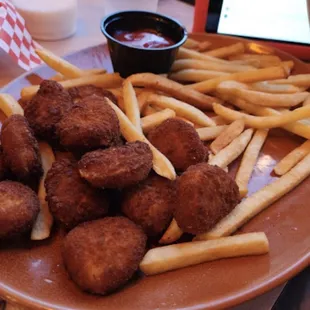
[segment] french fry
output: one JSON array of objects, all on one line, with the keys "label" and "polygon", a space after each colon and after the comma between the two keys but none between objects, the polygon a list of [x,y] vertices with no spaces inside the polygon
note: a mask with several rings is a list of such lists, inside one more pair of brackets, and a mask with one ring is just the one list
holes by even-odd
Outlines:
[{"label": "french fry", "polygon": [[107,98],[105,98],[106,102],[111,106],[117,115],[120,123],[121,132],[126,141],[130,142],[137,141],[141,141],[147,143],[150,147],[153,154],[153,168],[157,174],[168,179],[173,180],[177,177],[173,166],[169,160],[150,143],[143,134],[136,129],[136,128],[122,111],[122,110],[115,105]]},{"label": "french fry", "polygon": [[205,141],[212,140],[218,137],[228,126],[226,125],[219,125],[221,126],[209,127],[205,127],[196,129],[197,132],[200,138],[200,140]]},{"label": "french fry", "polygon": [[[89,69],[83,70],[83,75],[93,75],[102,74],[106,73],[106,70],[104,69],[95,68],[93,69]],[[59,81],[67,80],[68,78],[61,74],[61,73],[56,73],[52,78],[51,76],[50,80]]]},{"label": "french fry", "polygon": [[199,42],[199,45],[197,50],[200,52],[204,52],[210,48],[211,45],[212,47],[212,43],[208,41],[201,41],[203,42]]},{"label": "french fry", "polygon": [[262,69],[258,69],[251,71],[239,72],[219,77],[205,81],[187,85],[184,87],[199,91],[203,93],[207,93],[212,91],[216,89],[219,84],[224,81],[233,81],[246,82],[248,83],[269,80],[283,78],[287,76],[286,70],[281,66],[277,67],[271,67]]},{"label": "french fry", "polygon": [[22,107],[20,105],[11,95],[2,93],[1,95],[0,93],[0,110],[8,117],[14,114],[24,115],[24,111]]},{"label": "french fry", "polygon": [[305,87],[309,88],[310,86],[310,74],[300,74],[298,75],[292,75],[290,76],[286,79],[276,80],[270,82],[273,84],[291,84],[297,86]]},{"label": "french fry", "polygon": [[264,81],[266,82],[257,82],[250,85],[250,86],[253,90],[267,93],[280,94],[287,94],[300,92],[302,91],[300,88],[290,84],[269,84],[271,83]]},{"label": "french fry", "polygon": [[252,90],[247,89],[241,84],[237,82],[233,81],[225,81],[217,85],[217,92],[227,94],[231,96],[234,96],[256,105],[271,107],[292,107],[297,105],[301,103],[308,97],[309,93],[305,92],[290,94],[275,94],[260,92]]},{"label": "french fry", "polygon": [[145,117],[145,116],[149,116],[155,113],[160,112],[158,110],[153,107],[149,105],[147,105],[143,111],[142,115]]},{"label": "french fry", "polygon": [[46,192],[44,183],[47,173],[50,169],[52,165],[55,160],[55,157],[52,148],[48,144],[44,142],[39,142],[39,148],[41,156],[42,164],[44,173],[40,181],[38,193],[38,197],[40,202],[40,206],[41,208],[36,220],[33,226],[31,234],[31,240],[43,240],[49,237],[53,223],[53,217],[49,210],[48,204],[46,200]]},{"label": "french fry", "polygon": [[226,63],[219,63],[211,61],[206,61],[191,59],[179,59],[174,62],[171,68],[171,71],[175,72],[176,71],[187,69],[208,70],[212,71],[216,71],[230,73],[248,71],[255,70],[255,67],[247,65],[234,64],[230,62]]},{"label": "french fry", "polygon": [[214,156],[210,159],[209,160],[209,164],[212,165],[217,166],[223,169],[225,168],[237,158],[240,156],[247,146],[249,142],[251,139],[253,133],[253,129],[247,129],[236,138],[227,146],[220,151]]},{"label": "french fry", "polygon": [[231,123],[215,140],[211,143],[210,148],[213,153],[216,154],[225,147],[229,144],[243,132],[244,128],[244,120],[243,122],[242,118]]},{"label": "french fry", "polygon": [[245,151],[240,165],[235,180],[238,186],[241,197],[245,197],[248,192],[248,184],[261,149],[266,139],[268,134],[268,130],[262,129],[256,131],[252,139],[248,145]]},{"label": "french fry", "polygon": [[200,241],[177,244],[154,248],[147,252],[140,264],[140,268],[142,272],[147,275],[153,275],[202,263],[219,259],[244,256],[265,254],[269,252],[269,243],[265,233],[250,233],[221,238],[216,240]]},{"label": "french fry", "polygon": [[177,54],[176,59],[194,59],[206,61],[212,61],[220,63],[228,63],[228,61],[214,57],[203,54],[193,50],[187,49],[183,47],[180,47]]},{"label": "french fry", "polygon": [[183,45],[183,47],[190,49],[198,50],[199,46],[199,44],[200,42],[195,40],[191,38],[187,38],[187,39]]},{"label": "french fry", "polygon": [[36,49],[35,51],[42,61],[44,61],[49,67],[62,74],[64,77],[69,78],[78,78],[83,76],[84,74],[83,70],[82,70],[63,59],[57,56],[51,52],[45,49]]},{"label": "french fry", "polygon": [[281,114],[281,112],[278,116],[262,117],[248,115],[244,113],[237,111],[229,109],[221,105],[214,103],[213,106],[215,113],[231,121],[234,121],[238,119],[243,119],[246,126],[253,128],[259,129],[274,128],[283,126],[287,124],[292,123],[305,118],[310,117],[310,106],[307,106],[295,109],[295,110]]},{"label": "french fry", "polygon": [[[95,86],[106,88],[116,88],[121,86],[123,80],[118,73],[113,73],[109,74],[96,75],[88,76],[84,76],[80,78],[62,81],[58,82],[66,89],[91,84]],[[39,85],[35,85],[23,88],[21,92],[21,96],[23,100],[28,100],[32,98],[36,94],[39,89]]]},{"label": "french fry", "polygon": [[151,90],[143,90],[138,96],[137,94],[137,99],[139,104],[139,108],[141,113],[144,113],[144,109],[148,106],[146,103],[148,96],[152,94],[153,93],[155,93]]},{"label": "french fry", "polygon": [[[259,116],[280,116],[281,114],[280,112],[274,109],[270,108],[256,106],[248,103],[243,100],[239,99],[235,99],[230,101],[239,108],[246,111],[246,112]],[[279,126],[286,130],[302,137],[308,139],[310,139],[310,126],[302,123],[305,120],[294,122],[281,126]]]},{"label": "french fry", "polygon": [[270,55],[250,54],[246,54],[238,53],[240,54],[230,56],[229,59],[230,60],[253,60],[259,62],[261,68],[262,67],[278,66],[281,62],[281,60],[278,56],[274,55]]},{"label": "french fry", "polygon": [[215,126],[215,124],[208,116],[198,109],[186,103],[179,100],[173,98],[160,95],[153,94],[148,97],[147,102],[150,104],[163,108],[167,108],[171,109],[175,111],[176,115],[183,117],[190,121],[194,122],[196,124],[207,127],[210,126]]},{"label": "french fry", "polygon": [[183,232],[179,227],[175,219],[173,219],[164,234],[159,241],[159,244],[170,244],[180,239],[183,234]]},{"label": "french fry", "polygon": [[207,55],[219,58],[225,58],[232,55],[235,55],[244,53],[245,49],[245,45],[241,42],[240,42],[227,46],[215,49],[205,52],[204,55]]},{"label": "french fry", "polygon": [[212,119],[212,120],[216,125],[217,126],[227,125],[228,124],[232,122],[228,121],[222,117],[217,115],[210,118]]},{"label": "french fry", "polygon": [[131,75],[128,79],[133,85],[138,86],[142,86],[151,88],[162,91],[180,100],[188,103],[194,106],[203,110],[207,110],[212,108],[212,104],[215,100],[216,102],[220,101],[215,98],[202,94],[194,90],[193,91],[188,89],[184,88],[184,85],[178,83],[151,73],[142,73]]},{"label": "french fry", "polygon": [[111,92],[112,92],[114,96],[118,99],[122,98],[123,100],[123,89],[121,88],[108,88],[110,89],[106,89]]},{"label": "french fry", "polygon": [[268,207],[293,189],[298,185],[306,178],[310,175],[310,154],[309,154],[287,173],[278,179],[264,187],[245,199],[234,208],[232,212],[215,225],[216,226],[208,232],[199,237],[199,239],[213,239],[227,236],[231,234],[259,213]]},{"label": "french fry", "polygon": [[172,118],[176,116],[176,114],[173,110],[169,109],[164,109],[164,110],[156,112],[151,115],[141,118],[141,123],[142,129],[144,133],[147,133],[152,129],[156,127],[162,123],[164,121],[170,118]]},{"label": "french fry", "polygon": [[130,81],[126,80],[125,80],[123,84],[123,89],[124,109],[125,113],[128,118],[137,129],[138,131],[142,132],[140,117],[140,111],[138,101],[136,96],[135,91]]},{"label": "french fry", "polygon": [[304,106],[310,105],[310,93],[309,95],[305,100],[303,103],[303,107]]},{"label": "french fry", "polygon": [[274,167],[274,171],[276,174],[281,176],[285,174],[289,171],[299,162],[306,156],[310,153],[310,140],[305,141],[303,144],[296,148],[287,155]]},{"label": "french fry", "polygon": [[170,74],[169,78],[176,81],[189,82],[198,82],[202,81],[221,76],[225,75],[229,74],[228,73],[217,71],[204,70],[194,69],[186,69]]}]

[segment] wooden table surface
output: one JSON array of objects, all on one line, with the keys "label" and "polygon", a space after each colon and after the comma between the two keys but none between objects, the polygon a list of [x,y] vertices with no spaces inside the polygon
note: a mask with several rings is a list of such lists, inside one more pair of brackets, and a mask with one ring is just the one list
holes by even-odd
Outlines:
[{"label": "wooden table surface", "polygon": [[[39,41],[40,44],[55,53],[61,56],[78,50],[87,47],[99,44],[105,42],[105,38],[101,33],[99,25],[104,13],[104,0],[78,0],[79,10],[77,33],[72,37],[61,41],[47,42]],[[175,0],[159,0],[158,12],[168,15],[177,19],[183,23],[190,32],[192,28],[194,8],[186,3]],[[258,310],[270,310],[283,288],[283,285],[271,291],[266,294],[244,304],[234,308],[234,310],[245,310],[249,309]],[[4,52],[0,51],[0,88],[24,72],[16,64],[12,62],[8,56]]]}]

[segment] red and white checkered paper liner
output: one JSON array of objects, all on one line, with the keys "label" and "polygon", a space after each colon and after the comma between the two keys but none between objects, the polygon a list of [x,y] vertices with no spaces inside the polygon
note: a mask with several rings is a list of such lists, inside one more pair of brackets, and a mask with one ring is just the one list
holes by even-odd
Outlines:
[{"label": "red and white checkered paper liner", "polygon": [[0,0],[0,46],[5,52],[9,54],[16,63],[25,70],[30,70],[42,63],[42,62],[35,52],[35,43],[32,38],[25,26],[25,21],[22,17],[16,10],[14,6],[10,1],[6,0]]}]

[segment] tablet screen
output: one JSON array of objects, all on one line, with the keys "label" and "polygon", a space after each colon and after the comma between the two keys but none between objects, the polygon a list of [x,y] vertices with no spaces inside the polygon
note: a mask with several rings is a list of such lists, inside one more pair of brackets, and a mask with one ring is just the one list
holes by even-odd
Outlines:
[{"label": "tablet screen", "polygon": [[307,0],[225,0],[221,1],[215,0],[211,0],[209,8],[207,32],[216,32],[222,34],[232,35],[269,40],[280,41],[310,45],[310,23],[308,17]]}]

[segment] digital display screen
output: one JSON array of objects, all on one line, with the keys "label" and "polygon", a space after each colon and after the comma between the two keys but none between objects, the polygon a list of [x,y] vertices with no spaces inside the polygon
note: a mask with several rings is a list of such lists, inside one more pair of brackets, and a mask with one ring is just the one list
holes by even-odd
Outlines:
[{"label": "digital display screen", "polygon": [[[215,0],[210,2],[207,31],[212,32],[216,32],[220,34],[233,35],[254,38],[305,44],[310,45],[310,24],[308,16],[307,0],[227,0],[219,1]],[[217,3],[212,6],[212,2]]]}]

